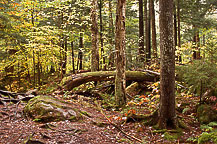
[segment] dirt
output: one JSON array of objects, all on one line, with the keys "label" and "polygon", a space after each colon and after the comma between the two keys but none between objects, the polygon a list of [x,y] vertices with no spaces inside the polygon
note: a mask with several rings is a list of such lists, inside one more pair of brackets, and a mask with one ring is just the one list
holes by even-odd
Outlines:
[{"label": "dirt", "polygon": [[[77,122],[63,121],[46,123],[42,123],[36,122],[31,119],[27,117],[23,114],[23,109],[26,104],[22,102],[17,104],[11,103],[5,103],[5,105],[1,104],[0,107],[0,143],[3,144],[30,143],[61,144],[59,143],[68,144],[111,144],[120,143],[124,144],[133,143],[141,143],[131,137],[139,138],[142,142],[151,144],[156,143],[190,143],[186,141],[190,136],[194,136],[198,135],[202,132],[199,127],[199,124],[193,115],[196,114],[192,111],[187,114],[177,114],[182,118],[184,122],[190,129],[183,129],[183,134],[179,139],[171,141],[164,139],[163,133],[154,133],[154,129],[152,127],[143,125],[142,123],[136,121],[132,122],[124,123],[123,114],[115,111],[108,111],[102,108],[103,113],[97,108],[93,101],[89,99],[83,99],[71,100],[69,98],[64,101],[70,102],[78,108],[78,109],[86,111],[90,114],[90,117],[85,118],[82,120]],[[114,123],[121,128],[121,131],[109,122],[108,119],[113,123]],[[56,97],[60,99],[64,99],[57,95]],[[127,134],[123,134],[124,131]]]}]

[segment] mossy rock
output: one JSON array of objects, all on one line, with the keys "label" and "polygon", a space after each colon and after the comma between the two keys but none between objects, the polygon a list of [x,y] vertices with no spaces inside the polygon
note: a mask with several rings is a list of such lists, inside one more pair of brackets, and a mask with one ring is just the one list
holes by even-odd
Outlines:
[{"label": "mossy rock", "polygon": [[197,115],[198,119],[201,124],[207,124],[211,122],[212,121],[217,121],[217,110],[213,110],[211,106],[204,104],[202,105],[200,105],[197,109]]},{"label": "mossy rock", "polygon": [[65,120],[76,121],[80,120],[82,117],[83,116],[79,110],[75,108],[73,108],[73,105],[59,100],[52,97],[46,96],[36,96],[36,97],[30,100],[27,104],[24,109],[24,113],[28,116],[38,121],[46,122],[57,121]]}]

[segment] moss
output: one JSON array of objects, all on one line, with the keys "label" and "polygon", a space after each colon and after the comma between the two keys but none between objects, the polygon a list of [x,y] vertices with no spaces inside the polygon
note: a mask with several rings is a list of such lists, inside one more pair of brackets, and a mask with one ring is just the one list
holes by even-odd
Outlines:
[{"label": "moss", "polygon": [[163,129],[161,130],[155,130],[151,132],[153,133],[163,133],[167,132],[167,129]]},{"label": "moss", "polygon": [[197,109],[197,115],[198,119],[201,124],[207,124],[212,121],[217,121],[217,111],[212,109],[211,106],[204,104],[205,105],[200,105]]},{"label": "moss", "polygon": [[213,132],[209,133],[206,132],[202,133],[203,134],[199,137],[198,141],[198,144],[201,144],[209,142],[217,143],[217,132]]},{"label": "moss", "polygon": [[91,116],[88,112],[84,111],[80,111],[80,113],[86,116],[91,117]]},{"label": "moss", "polygon": [[168,132],[165,132],[163,136],[166,140],[173,141],[177,140],[178,137],[177,136],[172,134]]},{"label": "moss", "polygon": [[72,121],[76,120],[76,116],[72,116],[68,119],[71,121]]},{"label": "moss", "polygon": [[182,133],[180,132],[175,133],[171,132],[165,132],[163,135],[164,139],[171,141],[174,141],[178,139],[182,136]]},{"label": "moss", "polygon": [[59,121],[67,119],[72,120],[79,120],[81,117],[80,111],[76,109],[71,107],[71,104],[66,103],[54,98],[47,96],[37,96],[29,101],[27,105],[26,105],[24,109],[24,113],[34,119],[39,119],[43,122],[55,121]]}]

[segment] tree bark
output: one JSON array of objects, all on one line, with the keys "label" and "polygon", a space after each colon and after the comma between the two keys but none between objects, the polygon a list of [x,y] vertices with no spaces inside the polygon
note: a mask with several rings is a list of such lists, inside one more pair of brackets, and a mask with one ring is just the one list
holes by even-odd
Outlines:
[{"label": "tree bark", "polygon": [[140,63],[142,67],[140,68],[144,67],[145,56],[144,53],[144,27],[143,12],[143,0],[139,0],[139,65]]},{"label": "tree bark", "polygon": [[99,10],[100,16],[99,14],[100,20],[100,37],[101,51],[102,65],[102,69],[105,69],[105,58],[104,54],[103,41],[103,29],[102,14],[102,0],[100,0],[99,3]]},{"label": "tree bark", "polygon": [[74,48],[73,41],[71,41],[71,47],[72,53],[71,51],[72,57],[72,64],[73,74],[75,74],[75,67],[74,54]]},{"label": "tree bark", "polygon": [[[73,88],[85,83],[92,81],[102,81],[111,80],[115,80],[116,74],[116,72],[114,71],[100,71],[96,72],[88,72],[75,75],[72,75],[64,78],[61,83],[64,89],[68,90],[72,90]],[[146,81],[153,82],[158,79],[159,79],[159,77],[150,73],[146,72],[136,71],[126,71],[126,80],[131,80],[135,81],[140,82]]]},{"label": "tree bark", "polygon": [[97,2],[96,0],[92,0],[91,6],[92,4],[91,13],[91,19],[92,23],[91,27],[92,37],[91,35],[92,45],[92,49],[91,64],[91,71],[98,71],[99,69],[99,55],[98,40],[98,32],[97,17],[96,11],[97,7]]},{"label": "tree bark", "polygon": [[145,51],[146,55],[146,60],[147,62],[150,61],[151,57],[151,43],[150,36],[151,38],[150,27],[150,17],[147,6],[148,5],[148,1],[147,3],[148,0],[145,0],[144,7],[144,12],[145,28],[145,37],[146,47]]},{"label": "tree bark", "polygon": [[114,67],[114,57],[115,53],[113,48],[114,48],[113,44],[114,45],[113,39],[114,35],[114,29],[113,20],[112,5],[112,0],[109,0],[109,37],[110,49],[109,60],[109,64],[108,64],[110,68]]},{"label": "tree bark", "polygon": [[152,37],[152,46],[154,59],[157,59],[157,48],[156,33],[155,18],[155,13],[154,4],[154,0],[150,0],[150,7],[151,19],[151,23]]},{"label": "tree bark", "polygon": [[[177,16],[178,30],[178,47],[181,48],[181,33],[180,35],[181,31],[181,27],[180,16],[180,0],[177,0]],[[182,62],[182,58],[180,53],[179,58],[179,62],[181,63]]]},{"label": "tree bark", "polygon": [[160,13],[160,44],[161,60],[160,67],[161,71],[160,78],[160,90],[161,94],[160,101],[159,117],[158,126],[161,128],[166,128],[170,127],[175,128],[177,127],[177,123],[175,109],[175,50],[174,43],[173,22],[173,0],[161,0],[159,1]]},{"label": "tree bark", "polygon": [[[80,47],[78,55],[78,61],[77,66],[77,70],[80,69],[78,70],[82,70],[83,66],[82,68],[83,64],[82,66],[83,61],[82,63],[83,55],[82,49],[83,47],[83,34],[84,33],[80,32],[80,39],[79,37],[80,41]],[[78,67],[79,67],[79,68],[78,69]]]},{"label": "tree bark", "polygon": [[125,91],[126,83],[125,68],[126,64],[125,53],[125,14],[126,0],[119,0],[117,1],[116,16],[116,35],[115,39],[116,43],[115,42],[116,56],[116,69],[115,88],[115,95],[116,105],[120,107],[126,104],[126,95]]},{"label": "tree bark", "polygon": [[65,36],[63,46],[64,49],[63,56],[64,59],[63,62],[62,66],[63,64],[62,68],[63,66],[63,74],[66,74],[66,70],[67,60],[67,39]]}]

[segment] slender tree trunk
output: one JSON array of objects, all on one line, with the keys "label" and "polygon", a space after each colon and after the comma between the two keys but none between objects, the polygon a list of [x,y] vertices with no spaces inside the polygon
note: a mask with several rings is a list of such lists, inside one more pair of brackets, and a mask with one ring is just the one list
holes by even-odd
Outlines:
[{"label": "slender tree trunk", "polygon": [[67,67],[66,69],[67,61],[67,37],[65,37],[64,40],[63,47],[62,48],[64,49],[63,56],[64,60],[62,66],[63,64],[63,75],[67,73],[66,72]]},{"label": "slender tree trunk", "polygon": [[72,54],[71,52],[72,56],[72,64],[73,74],[75,74],[75,67],[74,54],[74,48],[73,41],[71,41],[71,46]]},{"label": "slender tree trunk", "polygon": [[[178,47],[181,48],[181,28],[180,15],[180,0],[177,0],[177,12],[178,26]],[[182,58],[180,53],[179,58],[179,62],[181,63],[182,62]]]},{"label": "slender tree trunk", "polygon": [[83,66],[82,68],[83,64],[82,66],[83,62],[83,51],[82,53],[83,45],[83,34],[84,33],[80,32],[80,48],[78,56],[79,66],[79,70],[82,70]]},{"label": "slender tree trunk", "polygon": [[174,13],[174,41],[176,47],[177,45],[177,19],[176,8],[175,1],[174,3],[174,9],[173,7]]},{"label": "slender tree trunk", "polygon": [[177,123],[175,109],[175,50],[174,43],[173,22],[173,0],[161,0],[159,1],[160,19],[160,44],[161,60],[160,67],[161,71],[160,78],[160,90],[161,94],[160,101],[159,117],[158,126],[161,128],[166,128],[170,127],[175,128],[177,127]]},{"label": "slender tree trunk", "polygon": [[[174,13],[174,24],[173,22],[174,26],[173,25],[174,29],[174,40],[175,48],[175,52],[177,50],[176,47],[177,45],[178,47],[177,38],[177,17],[176,10],[177,12],[176,7],[175,1],[174,3],[173,9]],[[178,61],[178,56],[177,57],[176,55],[175,60]]]},{"label": "slender tree trunk", "polygon": [[114,29],[113,20],[112,5],[112,0],[109,0],[109,37],[110,49],[109,60],[109,64],[108,64],[110,68],[113,67],[114,67],[114,57],[115,53],[113,47],[114,49],[113,45],[114,45],[113,39],[114,35]]},{"label": "slender tree trunk", "polygon": [[100,36],[101,50],[102,65],[102,69],[105,69],[105,58],[104,54],[103,41],[103,30],[102,15],[102,7],[103,5],[102,0],[100,0],[99,5],[99,10],[100,16],[99,14],[100,20]]},{"label": "slender tree trunk", "polygon": [[33,48],[33,86],[35,89],[36,83],[36,71],[35,58],[35,53]]},{"label": "slender tree trunk", "polygon": [[[35,52],[33,47],[33,72],[34,70],[33,75],[33,86],[35,89],[36,83],[36,70],[35,57]],[[34,5],[33,3],[32,16],[32,24],[34,27]],[[35,28],[33,31],[35,32]]]},{"label": "slender tree trunk", "polygon": [[157,59],[157,48],[156,33],[155,18],[155,11],[154,4],[154,0],[150,0],[150,7],[151,19],[151,23],[152,37],[152,46],[154,59]]},{"label": "slender tree trunk", "polygon": [[38,77],[38,84],[40,87],[41,83],[41,79],[40,66],[40,55],[38,51],[37,55],[38,59],[37,67]]},{"label": "slender tree trunk", "polygon": [[139,65],[140,63],[143,68],[144,66],[145,57],[144,52],[145,54],[144,49],[144,27],[143,12],[143,0],[139,0]]},{"label": "slender tree trunk", "polygon": [[150,36],[151,38],[150,27],[150,17],[147,5],[148,5],[148,1],[147,3],[148,0],[145,0],[144,7],[144,11],[145,15],[144,13],[145,25],[145,36],[146,48],[145,52],[146,50],[146,60],[147,62],[150,61],[151,57],[151,43]]},{"label": "slender tree trunk", "polygon": [[91,6],[92,4],[91,13],[91,19],[92,23],[91,27],[92,37],[91,35],[92,43],[92,49],[91,64],[91,71],[98,71],[99,69],[99,55],[98,40],[98,32],[97,17],[96,8],[97,10],[97,0],[92,0]]},{"label": "slender tree trunk", "polygon": [[120,107],[126,104],[126,97],[125,90],[126,84],[125,67],[126,63],[125,54],[125,14],[126,0],[119,0],[117,1],[116,16],[116,35],[115,39],[116,43],[115,42],[116,54],[116,69],[115,88],[115,95],[116,105]]}]

